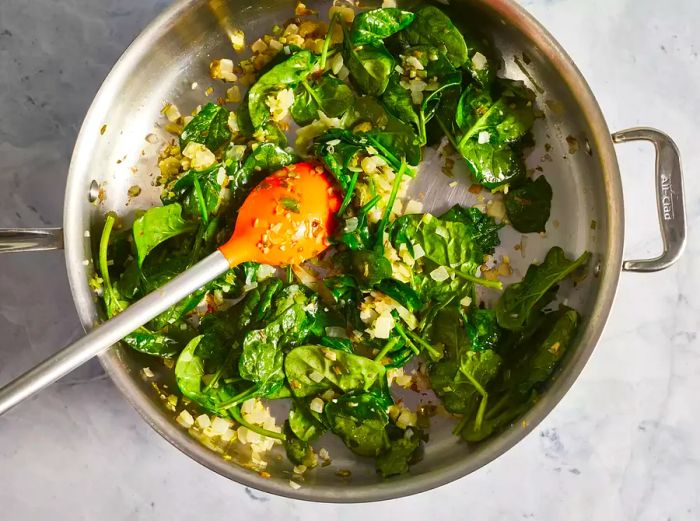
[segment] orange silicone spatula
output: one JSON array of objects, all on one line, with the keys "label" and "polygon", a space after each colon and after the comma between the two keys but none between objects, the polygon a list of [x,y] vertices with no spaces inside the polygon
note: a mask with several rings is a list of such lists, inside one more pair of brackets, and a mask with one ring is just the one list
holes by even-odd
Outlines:
[{"label": "orange silicone spatula", "polygon": [[157,290],[131,305],[125,310],[4,387],[0,391],[0,414],[53,382],[101,352],[234,266],[249,261],[279,266],[298,264],[317,255],[327,248],[329,236],[335,228],[335,215],[341,204],[340,194],[323,168],[309,163],[298,163],[284,168],[269,176],[251,191],[239,210],[233,235],[230,240],[213,253]]}]

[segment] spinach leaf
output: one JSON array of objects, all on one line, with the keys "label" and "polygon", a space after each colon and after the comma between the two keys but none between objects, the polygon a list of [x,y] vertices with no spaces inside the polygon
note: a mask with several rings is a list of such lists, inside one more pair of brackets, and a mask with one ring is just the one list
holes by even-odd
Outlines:
[{"label": "spinach leaf", "polygon": [[328,74],[321,77],[316,85],[311,85],[303,79],[295,92],[294,102],[290,110],[293,119],[299,125],[307,125],[317,119],[319,110],[331,118],[342,116],[353,103],[354,96],[349,86],[342,81]]},{"label": "spinach leaf", "polygon": [[178,387],[184,396],[208,410],[216,413],[219,404],[230,396],[226,389],[222,386],[208,388],[203,385],[202,379],[205,373],[204,361],[199,351],[199,347],[203,337],[204,336],[200,335],[191,340],[185,348],[180,354],[175,365],[175,376]]},{"label": "spinach leaf", "polygon": [[295,465],[303,465],[308,468],[312,468],[316,467],[318,463],[318,459],[309,443],[306,441],[297,437],[290,427],[290,421],[286,421],[284,428],[285,438],[284,443],[285,451],[288,459]]},{"label": "spinach leaf", "polygon": [[352,193],[359,174],[356,168],[350,170],[351,165],[357,162],[358,155],[370,145],[369,141],[364,137],[343,129],[330,129],[315,139],[313,148],[315,156],[321,160],[326,167],[335,178],[345,194]]},{"label": "spinach leaf", "polygon": [[[142,326],[121,340],[135,350],[148,354],[168,358],[178,353],[181,348],[181,341],[187,341],[190,330],[184,322],[177,324],[177,336],[167,334],[170,328],[164,328],[164,332],[154,332]],[[109,260],[108,255],[111,233],[117,218],[112,214],[107,214],[99,245],[98,260],[100,274],[103,280],[103,298],[108,319],[113,317],[128,307],[129,303],[119,292],[117,285],[112,285],[109,270]],[[131,271],[138,272],[138,267]],[[184,326],[181,330],[179,326]]]},{"label": "spinach leaf", "polygon": [[550,216],[552,195],[552,189],[544,176],[540,176],[534,181],[526,179],[522,185],[517,188],[509,190],[504,199],[505,206],[510,222],[515,229],[522,233],[544,232],[546,224]]},{"label": "spinach leaf", "polygon": [[[472,226],[463,222],[440,219],[430,214],[405,215],[394,222],[401,221],[393,231],[394,245],[398,247],[402,241],[412,245],[420,245],[426,258],[438,265],[446,268],[449,274],[454,274],[471,281],[486,284],[491,282],[479,279],[474,274],[483,261],[483,251],[471,238]],[[396,237],[400,232],[400,238]]]},{"label": "spinach leaf", "polygon": [[491,309],[484,309],[474,308],[469,313],[465,322],[468,337],[471,345],[471,349],[475,351],[482,351],[496,348],[500,341],[502,332],[497,322],[495,312]]},{"label": "spinach leaf", "polygon": [[520,152],[507,145],[492,145],[488,143],[481,144],[474,140],[470,140],[459,146],[459,151],[465,160],[475,180],[480,184],[490,189],[497,188],[514,180],[523,177],[525,173],[525,166]]},{"label": "spinach leaf", "polygon": [[212,103],[208,103],[194,117],[185,127],[180,136],[180,148],[184,149],[189,142],[199,143],[206,146],[210,151],[215,151],[231,140],[232,135],[228,125],[229,111],[225,108]]},{"label": "spinach leaf", "polygon": [[251,149],[242,161],[229,160],[226,166],[229,177],[229,183],[228,187],[231,192],[232,204],[236,206],[240,204],[248,193],[250,189],[263,179],[267,175],[283,167],[293,163],[297,160],[296,156],[289,151],[282,148],[277,143],[264,142]]},{"label": "spinach leaf", "polygon": [[429,45],[439,49],[454,67],[460,67],[468,60],[468,51],[464,38],[445,13],[439,9],[431,6],[426,6],[417,11],[413,22],[400,35],[411,45]]},{"label": "spinach leaf", "polygon": [[499,299],[495,307],[498,324],[503,328],[516,331],[522,329],[525,322],[531,310],[536,304],[550,289],[576,270],[587,263],[590,257],[590,252],[585,252],[575,260],[568,260],[562,249],[558,247],[552,247],[541,264],[537,265],[531,265],[522,281],[509,285]]},{"label": "spinach leaf", "polygon": [[198,219],[206,223],[221,210],[225,198],[223,189],[219,181],[219,172],[223,167],[218,163],[203,171],[190,170],[181,177],[168,184],[164,189],[161,195],[162,202],[167,205],[178,202],[183,206],[183,214],[189,219]]},{"label": "spinach leaf", "polygon": [[376,460],[376,468],[380,475],[385,478],[406,473],[409,469],[409,465],[414,460],[420,446],[420,438],[414,431],[410,430],[412,436],[408,437],[403,437],[396,440],[392,440],[387,450],[378,456]]},{"label": "spinach leaf", "polygon": [[421,126],[421,121],[415,105],[413,103],[410,91],[400,84],[400,80],[397,74],[392,74],[385,90],[382,96],[382,101],[389,112],[402,121],[413,125],[419,130]]},{"label": "spinach leaf", "polygon": [[250,89],[248,95],[248,107],[252,126],[256,129],[261,128],[269,118],[270,114],[269,108],[266,103],[267,97],[275,91],[288,87],[294,87],[311,73],[316,62],[316,57],[309,50],[300,50],[284,61],[274,66],[264,73]]},{"label": "spinach leaf", "polygon": [[350,34],[350,39],[354,45],[358,45],[372,43],[386,38],[410,25],[414,18],[414,14],[410,11],[406,11],[396,8],[380,8],[362,12],[354,18]]},{"label": "spinach leaf", "polygon": [[344,60],[353,81],[357,87],[362,93],[374,96],[380,96],[386,88],[391,74],[395,65],[394,59],[382,43],[367,44],[359,47],[354,46],[346,35],[344,49]]},{"label": "spinach leaf", "polygon": [[544,322],[540,326],[531,340],[518,347],[517,353],[513,352],[506,364],[505,370],[501,372],[501,379],[496,386],[499,392],[494,398],[493,404],[486,413],[480,425],[473,421],[469,421],[459,427],[462,438],[468,441],[480,441],[505,427],[530,408],[538,398],[538,387],[550,379],[553,372],[568,348],[576,332],[579,319],[577,311],[562,305],[558,311],[546,314]]},{"label": "spinach leaf", "polygon": [[370,287],[382,281],[383,279],[391,277],[392,271],[391,262],[381,254],[377,252],[369,250],[348,250],[337,254],[334,258],[335,264],[341,268],[343,272],[354,277],[359,282],[361,286]]},{"label": "spinach leaf", "polygon": [[401,166],[401,158],[405,158],[407,163],[414,166],[420,163],[422,153],[419,139],[410,124],[405,123],[385,110],[384,106],[371,96],[365,96],[357,99],[354,106],[349,109],[346,115],[346,124],[350,127],[356,127],[360,123],[365,122],[371,124],[371,129],[365,132],[361,132],[359,136],[365,136],[370,142],[388,162],[396,172]]},{"label": "spinach leaf", "polygon": [[509,372],[509,387],[522,395],[527,396],[534,387],[548,380],[569,346],[577,330],[580,315],[574,309],[562,306],[556,311],[547,315],[545,323],[531,345],[520,346],[520,351],[524,351]]},{"label": "spinach leaf", "polygon": [[379,363],[364,357],[320,346],[310,345],[293,348],[286,356],[284,365],[287,378],[291,389],[295,396],[302,397],[317,395],[331,388],[344,392],[348,392],[352,390],[364,391],[385,384],[385,368]]},{"label": "spinach leaf", "polygon": [[313,416],[306,405],[301,405],[299,400],[293,400],[291,409],[289,413],[288,422],[291,430],[297,438],[305,442],[311,442],[321,436],[325,429],[323,425]]},{"label": "spinach leaf", "polygon": [[390,441],[386,430],[389,420],[386,410],[388,405],[375,394],[366,392],[349,392],[326,404],[324,414],[332,432],[340,437],[348,448],[360,456],[375,457],[390,447]]},{"label": "spinach leaf", "polygon": [[505,225],[496,223],[495,219],[474,207],[466,208],[459,205],[455,205],[439,217],[444,220],[462,223],[470,227],[469,236],[475,244],[480,250],[482,255],[489,255],[494,253],[495,249],[501,243],[497,232]]},{"label": "spinach leaf", "polygon": [[270,329],[276,334],[275,328],[266,327],[265,329],[252,331],[247,334],[243,343],[243,348],[239,362],[239,373],[241,377],[256,384],[256,395],[263,396],[272,393],[282,386],[284,380],[283,367],[283,354],[278,344],[278,339],[273,336],[268,337],[266,333]]},{"label": "spinach leaf", "polygon": [[204,398],[201,392],[202,380],[204,373],[204,365],[202,359],[196,355],[196,351],[204,335],[199,335],[192,339],[179,356],[175,368],[175,375],[178,386],[183,395],[192,400],[198,403]]},{"label": "spinach leaf", "polygon": [[422,307],[423,303],[417,292],[408,284],[391,278],[384,278],[376,287],[378,290],[392,298],[412,312],[418,311]]},{"label": "spinach leaf", "polygon": [[463,92],[459,101],[455,115],[456,126],[462,133],[456,143],[457,148],[466,161],[476,180],[491,190],[524,175],[524,166],[520,148],[513,145],[528,133],[534,123],[534,95],[520,83],[503,81],[499,85],[501,92],[498,98],[494,99],[490,93],[473,84],[469,85]]},{"label": "spinach leaf", "polygon": [[458,425],[459,430],[455,433],[460,435],[465,441],[472,442],[478,442],[487,438],[511,424],[514,420],[529,410],[535,403],[538,397],[535,392],[525,400],[519,400],[510,395],[501,396],[494,406],[489,408],[483,419],[481,424],[477,426],[474,420],[468,421],[462,425]]},{"label": "spinach leaf", "polygon": [[169,358],[177,354],[180,350],[182,345],[169,336],[160,332],[151,331],[145,328],[141,328],[126,336],[121,340],[128,346],[137,351],[147,354],[165,358]]},{"label": "spinach leaf", "polygon": [[314,298],[309,299],[298,286],[288,286],[275,296],[275,310],[271,316],[267,317],[263,328],[250,331],[245,335],[242,345],[242,351],[239,363],[239,373],[241,377],[256,384],[256,395],[264,396],[273,392],[283,384],[284,378],[282,348],[292,346],[304,340],[311,327],[312,322],[307,315],[306,309],[315,307],[316,302]]},{"label": "spinach leaf", "polygon": [[415,58],[423,66],[428,82],[428,88],[424,91],[422,101],[415,103],[408,89],[401,84],[397,74],[393,74],[382,97],[382,101],[390,112],[404,122],[414,125],[418,132],[420,144],[424,145],[427,141],[427,135],[426,126],[436,114],[443,95],[453,89],[459,89],[462,81],[462,74],[450,64],[438,49],[427,46],[415,46],[404,50],[403,55]]},{"label": "spinach leaf", "polygon": [[144,260],[151,250],[168,239],[194,230],[195,224],[184,220],[181,215],[183,209],[178,203],[151,208],[134,221],[133,228],[134,243],[136,247],[139,266],[142,266]]},{"label": "spinach leaf", "polygon": [[501,357],[492,350],[476,351],[468,350],[468,346],[461,346],[465,349],[460,349],[459,358],[450,358],[436,363],[430,370],[430,379],[432,388],[448,411],[454,413],[459,413],[469,416],[475,414],[480,405],[485,412],[488,395],[484,387],[498,374],[501,363]]}]

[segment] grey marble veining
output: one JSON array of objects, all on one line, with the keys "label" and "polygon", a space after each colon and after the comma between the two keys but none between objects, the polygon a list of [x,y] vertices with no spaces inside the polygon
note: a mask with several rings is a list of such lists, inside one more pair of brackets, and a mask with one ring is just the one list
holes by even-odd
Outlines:
[{"label": "grey marble veining", "polygon": [[[0,420],[0,518],[9,520],[72,519],[133,520],[242,518],[304,520],[403,519],[682,520],[700,519],[700,424],[696,404],[700,391],[700,341],[697,336],[700,313],[700,179],[696,173],[700,160],[697,131],[700,108],[700,6],[693,0],[675,0],[671,3],[648,0],[527,0],[522,3],[544,23],[569,52],[588,79],[613,130],[641,124],[655,126],[671,134],[683,153],[690,239],[685,257],[673,268],[659,274],[623,274],[612,316],[598,348],[572,390],[542,425],[513,450],[475,474],[437,490],[406,499],[370,505],[342,506],[309,504],[269,496],[229,482],[186,458],[152,431],[125,402],[95,362],[82,368]],[[137,32],[168,3],[161,0],[3,0],[0,4],[0,226],[60,225],[65,178],[73,142],[87,107],[109,69]],[[69,293],[62,253],[0,256],[0,383],[8,380],[81,333]],[[660,248],[652,185],[653,155],[646,146],[634,144],[619,147],[626,202],[626,257],[653,256]]]}]

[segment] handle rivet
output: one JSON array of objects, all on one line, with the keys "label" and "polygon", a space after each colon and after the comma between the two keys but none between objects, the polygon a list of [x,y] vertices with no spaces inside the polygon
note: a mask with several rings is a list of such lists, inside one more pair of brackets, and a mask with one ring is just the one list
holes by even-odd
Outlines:
[{"label": "handle rivet", "polygon": [[99,195],[99,185],[97,181],[96,180],[92,180],[89,188],[88,195],[88,199],[90,203],[94,202],[98,199]]}]

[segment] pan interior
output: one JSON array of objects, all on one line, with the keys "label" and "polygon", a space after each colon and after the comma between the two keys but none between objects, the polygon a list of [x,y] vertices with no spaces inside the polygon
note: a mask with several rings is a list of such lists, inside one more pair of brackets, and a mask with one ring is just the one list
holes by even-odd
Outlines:
[{"label": "pan interior", "polygon": [[[540,170],[553,187],[554,199],[546,234],[523,236],[511,229],[502,233],[503,244],[497,254],[510,256],[514,280],[521,278],[530,262],[541,261],[549,247],[560,244],[570,256],[589,249],[593,254],[591,274],[581,284],[565,284],[560,290],[561,298],[581,312],[584,318],[577,341],[550,388],[521,424],[480,445],[468,446],[451,435],[452,422],[435,417],[423,460],[404,476],[387,481],[378,479],[372,463],[358,460],[342,446],[323,440],[320,445],[329,449],[334,464],[307,473],[305,485],[297,491],[288,486],[291,467],[284,459],[271,458],[268,480],[223,458],[190,437],[175,421],[176,414],[167,409],[159,393],[141,377],[141,367],[148,366],[156,375],[155,380],[173,389],[170,372],[160,361],[118,346],[102,356],[103,363],[119,387],[152,426],[184,452],[223,475],[260,489],[299,498],[332,501],[358,501],[388,498],[424,490],[467,474],[501,454],[526,434],[554,406],[575,379],[589,355],[604,324],[617,280],[621,243],[621,205],[618,174],[604,122],[582,79],[535,22],[508,1],[466,1],[444,7],[455,19],[481,29],[503,54],[505,76],[524,80],[537,94],[537,104],[545,116],[535,126],[536,145],[528,157],[528,167]],[[244,29],[248,43],[293,15],[293,1],[211,0],[178,3],[156,20],[125,54],[103,86],[86,119],[73,157],[65,211],[68,265],[75,299],[84,326],[91,327],[98,319],[98,306],[86,282],[93,273],[92,254],[106,211],[129,217],[137,210],[159,204],[157,155],[171,136],[161,127],[166,123],[160,112],[166,102],[175,102],[184,115],[202,103],[224,95],[225,86],[209,78],[208,64],[213,58],[236,58],[227,35],[236,28]],[[426,210],[439,211],[451,205],[484,203],[467,190],[471,183],[462,161],[457,161],[451,178],[442,173],[444,159],[430,150],[411,189],[412,196],[423,200]],[[93,182],[105,195],[94,205],[88,199]],[[132,186],[139,186],[142,194],[132,199],[127,193]],[[337,476],[338,469],[351,470],[351,478]],[[325,10],[322,2],[306,4]],[[204,92],[210,85],[214,90],[207,98]],[[92,239],[85,237],[84,231],[91,230]]]}]

